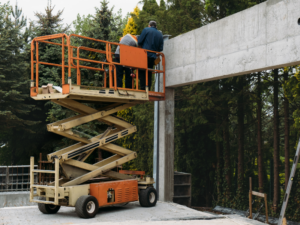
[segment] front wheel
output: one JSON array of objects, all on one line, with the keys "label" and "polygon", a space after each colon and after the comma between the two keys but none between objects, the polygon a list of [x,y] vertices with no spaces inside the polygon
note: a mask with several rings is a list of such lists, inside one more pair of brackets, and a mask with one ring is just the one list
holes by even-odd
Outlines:
[{"label": "front wheel", "polygon": [[54,214],[58,212],[60,208],[60,206],[49,204],[38,203],[38,207],[40,211],[44,214]]},{"label": "front wheel", "polygon": [[148,188],[144,190],[140,190],[139,197],[139,201],[141,206],[144,207],[152,207],[156,205],[157,199],[157,194],[156,190],[152,187],[148,187]]},{"label": "front wheel", "polygon": [[81,196],[77,201],[75,206],[75,210],[78,216],[82,218],[93,218],[98,213],[99,205],[97,200],[94,196],[86,195],[85,196]]}]

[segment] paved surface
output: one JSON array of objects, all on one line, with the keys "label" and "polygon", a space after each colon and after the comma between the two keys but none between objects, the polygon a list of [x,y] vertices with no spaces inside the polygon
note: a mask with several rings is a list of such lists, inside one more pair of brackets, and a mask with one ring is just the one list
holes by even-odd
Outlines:
[{"label": "paved surface", "polygon": [[122,207],[112,207],[100,209],[96,217],[92,219],[82,219],[77,217],[74,208],[62,207],[58,213],[54,215],[45,215],[39,212],[37,206],[17,207],[0,208],[0,225],[5,225],[9,224],[18,225],[33,225],[40,224],[44,225],[63,224],[63,225],[70,224],[85,224],[94,225],[98,224],[105,225],[141,225],[139,224],[154,225],[162,224],[169,225],[197,225],[201,224],[214,225],[263,225],[261,223],[243,218],[239,216],[229,216],[215,215],[210,213],[201,212],[173,203],[158,202],[155,208],[141,208],[138,202],[134,202]]}]

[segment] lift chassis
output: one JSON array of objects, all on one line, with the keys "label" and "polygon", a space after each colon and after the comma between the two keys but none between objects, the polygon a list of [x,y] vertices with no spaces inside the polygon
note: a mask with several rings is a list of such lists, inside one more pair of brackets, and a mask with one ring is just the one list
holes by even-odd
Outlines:
[{"label": "lift chassis", "polygon": [[[54,170],[46,170],[34,169],[34,157],[30,158],[30,201],[38,203],[39,210],[45,214],[52,214],[57,213],[61,206],[75,207],[78,216],[84,218],[92,218],[97,214],[99,207],[127,204],[128,202],[139,201],[141,206],[146,207],[156,206],[157,194],[153,187],[154,181],[151,177],[137,177],[119,173],[115,170],[127,162],[137,158],[137,153],[112,143],[137,131],[137,127],[115,115],[117,112],[153,100],[159,101],[164,100],[164,90],[165,70],[147,69],[147,51],[145,50],[76,35],[60,34],[36,38],[31,43],[31,97],[36,100],[49,100],[56,104],[75,112],[75,116],[46,125],[48,131],[78,141],[78,143],[47,155],[47,161],[54,163]],[[39,87],[39,65],[56,66],[62,68],[61,88],[50,84]],[[62,46],[62,64],[56,64],[39,61],[39,43],[54,45]],[[116,65],[128,66],[136,70],[136,78],[132,89],[118,88],[116,82]],[[73,131],[78,126],[96,120],[109,125],[103,133],[88,139]],[[85,86],[81,85],[81,69],[95,70],[103,73],[103,87]],[[71,36],[102,43],[106,50],[100,50],[83,47],[71,46]],[[159,92],[152,92],[148,90],[148,72],[156,75],[163,82],[163,90]],[[91,164],[85,162],[97,148],[112,153],[112,156],[98,162]],[[49,173],[54,174],[54,181],[46,185],[34,184],[34,173]],[[80,50],[88,51],[104,55],[106,60],[98,61],[80,58]],[[146,70],[146,90],[139,90],[138,73],[139,68]],[[120,45],[120,52],[121,58],[120,63],[114,63],[112,59],[113,54],[111,50],[111,45]],[[103,107],[97,110],[86,103],[103,103]],[[76,72],[76,84],[72,84],[72,70]],[[100,64],[96,67],[86,66],[81,62]],[[157,57],[161,58],[164,69],[164,57],[163,53],[157,53]],[[68,83],[65,82],[65,69],[68,69]],[[77,56],[73,56],[76,49]],[[61,44],[56,41],[61,39]]]}]

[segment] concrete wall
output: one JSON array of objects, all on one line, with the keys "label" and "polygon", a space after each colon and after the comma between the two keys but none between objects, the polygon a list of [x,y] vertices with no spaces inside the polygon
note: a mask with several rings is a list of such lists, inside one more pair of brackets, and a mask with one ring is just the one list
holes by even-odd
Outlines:
[{"label": "concrete wall", "polygon": [[4,192],[0,193],[0,208],[7,207],[25,206],[36,205],[36,203],[30,203],[29,200],[29,192]]},{"label": "concrete wall", "polygon": [[173,87],[225,78],[238,75],[247,74],[252,72],[291,65],[300,64],[300,27],[297,22],[300,17],[300,0],[268,0],[268,1],[208,25],[184,34],[170,40],[165,43],[164,51],[166,58],[166,87]]}]

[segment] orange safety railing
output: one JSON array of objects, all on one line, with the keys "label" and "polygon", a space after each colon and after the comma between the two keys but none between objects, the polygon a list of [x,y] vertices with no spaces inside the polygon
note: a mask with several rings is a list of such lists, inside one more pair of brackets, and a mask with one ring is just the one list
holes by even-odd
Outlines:
[{"label": "orange safety railing", "polygon": [[[145,90],[139,90],[139,77],[138,73],[139,69],[147,71],[145,79],[146,83],[146,87],[148,87],[148,73],[161,74],[163,75],[163,85],[162,92],[149,91],[149,100],[164,100],[165,92],[165,58],[163,53],[155,52],[162,62],[163,70],[159,70],[147,68],[148,67],[147,56],[147,52],[154,52],[152,51],[128,46],[117,43],[105,41],[74,34],[69,35],[63,34],[57,34],[55,35],[51,35],[34,38],[31,43],[31,96],[33,97],[38,95],[39,81],[39,65],[46,65],[60,67],[62,68],[62,94],[69,94],[70,92],[72,69],[76,70],[77,85],[81,85],[81,69],[100,71],[104,73],[104,78],[103,87],[106,88],[108,87],[115,90],[127,90],[145,92]],[[62,64],[57,64],[39,61],[39,43],[43,43],[61,46],[62,48]],[[133,85],[132,89],[117,87],[116,65],[126,66],[136,70],[135,89]],[[74,37],[88,40],[101,43],[105,45],[105,50],[101,50],[82,46],[71,46],[71,38]],[[94,60],[83,58],[80,57],[80,51],[86,51],[105,54],[106,61]],[[113,45],[116,46],[120,46],[120,63],[113,62],[113,57],[114,53],[111,50]],[[100,68],[89,66],[81,65],[80,62],[87,62],[101,65]],[[68,68],[68,83],[65,82],[65,68]],[[68,48],[67,65],[65,63],[65,48]],[[109,83],[107,86],[107,71],[104,66],[108,67],[108,73]],[[52,42],[53,39],[61,39],[61,43]],[[74,56],[74,48],[76,51],[76,56]],[[76,65],[74,61],[74,60],[76,60]],[[35,72],[34,69],[34,64],[35,66]],[[134,84],[134,77],[133,80],[133,84]]]}]

